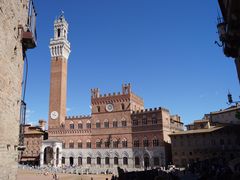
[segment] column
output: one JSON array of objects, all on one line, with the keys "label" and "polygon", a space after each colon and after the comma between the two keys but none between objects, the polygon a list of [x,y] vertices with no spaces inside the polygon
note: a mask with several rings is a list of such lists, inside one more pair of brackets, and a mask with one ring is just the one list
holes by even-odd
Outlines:
[{"label": "column", "polygon": [[86,157],[82,157],[82,165],[84,168],[87,164],[87,158]]},{"label": "column", "polygon": [[129,157],[128,160],[128,167],[135,168],[134,163],[133,157]]},{"label": "column", "polygon": [[65,158],[65,165],[68,166],[70,165],[69,157],[67,155]]},{"label": "column", "polygon": [[109,159],[109,164],[111,168],[114,167],[114,157],[110,156]]},{"label": "column", "polygon": [[56,155],[57,157],[56,150],[56,146],[54,144],[53,151],[53,167],[56,167]]},{"label": "column", "polygon": [[74,155],[73,159],[74,157],[74,163],[72,163],[76,166],[78,166],[78,155],[76,158]]},{"label": "column", "polygon": [[122,157],[118,157],[118,165],[121,167],[123,167],[123,158]]},{"label": "column", "polygon": [[58,162],[59,162],[58,167],[61,167],[62,165],[62,153],[59,147],[59,154],[58,159],[59,157]]},{"label": "column", "polygon": [[41,150],[40,155],[40,166],[41,168],[44,164],[44,151]]}]

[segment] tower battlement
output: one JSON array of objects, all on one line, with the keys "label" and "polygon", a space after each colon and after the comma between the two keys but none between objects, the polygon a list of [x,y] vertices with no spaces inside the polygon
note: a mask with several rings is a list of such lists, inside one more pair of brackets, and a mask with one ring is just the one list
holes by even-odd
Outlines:
[{"label": "tower battlement", "polygon": [[112,104],[111,105],[115,111],[130,110],[139,110],[143,109],[144,105],[143,99],[136,95],[131,91],[131,84],[129,83],[127,84],[123,84],[122,87],[122,92],[116,92],[105,94],[100,94],[100,92],[99,88],[92,88],[91,91],[91,97],[92,113],[99,113],[106,112],[106,105]]},{"label": "tower battlement", "polygon": [[128,95],[132,93],[131,90],[131,84],[129,83],[127,84],[123,84],[122,87],[122,92],[116,92],[104,94],[100,94],[100,89],[98,88],[92,88],[91,91],[91,97],[92,99],[99,98],[111,97],[115,96],[124,95]]},{"label": "tower battlement", "polygon": [[165,108],[161,107],[156,107],[154,108],[149,108],[135,111],[132,112],[132,114],[140,114],[150,112],[162,111],[160,110],[164,111],[169,112],[169,110]]},{"label": "tower battlement", "polygon": [[79,115],[75,116],[65,116],[65,120],[69,120],[78,119],[84,119],[89,118],[90,120],[91,116],[92,115]]}]

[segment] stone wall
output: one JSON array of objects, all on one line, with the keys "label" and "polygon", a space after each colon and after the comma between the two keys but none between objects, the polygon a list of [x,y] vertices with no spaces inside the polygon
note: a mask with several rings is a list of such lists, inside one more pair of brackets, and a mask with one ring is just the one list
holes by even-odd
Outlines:
[{"label": "stone wall", "polygon": [[17,166],[18,156],[17,145],[18,147],[19,124],[19,120],[21,97],[21,87],[24,61],[23,60],[21,38],[21,34],[19,29],[19,25],[25,27],[27,20],[28,4],[27,0],[0,0],[0,68],[0,133],[1,131],[0,140],[0,179],[3,180],[7,179],[10,180],[16,179]]}]

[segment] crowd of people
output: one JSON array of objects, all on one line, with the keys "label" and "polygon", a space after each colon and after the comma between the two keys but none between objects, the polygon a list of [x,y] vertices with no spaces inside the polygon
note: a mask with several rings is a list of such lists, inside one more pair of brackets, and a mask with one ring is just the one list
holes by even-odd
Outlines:
[{"label": "crowd of people", "polygon": [[161,180],[178,180],[180,179],[178,175],[178,169],[174,169],[171,171],[166,171],[159,168],[160,169],[154,169],[142,171],[124,172],[124,170],[120,168],[118,168],[118,176],[117,180]]},{"label": "crowd of people", "polygon": [[[170,168],[147,169],[139,171],[134,171],[128,172],[118,167],[115,173],[109,169],[105,170],[100,168],[102,174],[112,174],[111,180],[159,180],[157,179],[166,180],[178,180],[187,175],[190,175],[196,179],[203,180],[240,180],[240,172],[234,172],[229,168],[228,164],[224,159],[220,158],[213,158],[215,159],[210,159],[202,161],[195,162],[191,164],[185,169],[180,171],[180,168]],[[85,174],[96,174],[93,169],[89,168],[82,168],[78,167],[66,166],[59,168],[55,168],[51,166],[47,166],[40,168],[39,166],[35,166],[19,165],[20,168],[25,169],[29,169],[35,171],[40,174],[52,174],[54,180],[58,180],[57,173],[61,173],[80,174],[78,175]]]},{"label": "crowd of people", "polygon": [[194,174],[198,175],[199,179],[200,180],[227,180],[239,180],[240,178],[240,173],[238,172],[233,172],[228,165],[228,163],[222,158],[212,158],[214,159],[210,159],[193,163],[189,165],[188,171],[189,171]]}]

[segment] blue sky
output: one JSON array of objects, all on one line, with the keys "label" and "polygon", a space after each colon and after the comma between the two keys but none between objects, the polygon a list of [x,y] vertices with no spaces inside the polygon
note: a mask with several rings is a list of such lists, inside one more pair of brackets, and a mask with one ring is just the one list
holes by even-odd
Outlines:
[{"label": "blue sky", "polygon": [[239,85],[233,60],[224,56],[221,48],[217,47],[213,42],[218,39],[216,27],[217,9],[218,9],[217,0],[213,1],[206,0],[198,1],[187,0],[183,1],[170,0],[166,1],[160,0],[73,0],[64,0],[34,1],[38,13],[37,20],[38,47],[27,52],[29,63],[29,70],[26,95],[27,109],[27,123],[34,123],[41,119],[47,120],[48,116],[50,73],[50,63],[49,42],[53,35],[53,21],[60,14],[60,10],[65,11],[65,17],[69,24],[69,40],[71,44],[71,52],[68,63],[68,82],[67,103],[68,115],[90,114],[90,89],[96,87],[100,88],[101,93],[120,92],[122,83],[131,83],[133,91],[144,99],[146,108],[157,107],[161,106],[169,109],[172,114],[179,114],[186,125],[194,120],[202,118],[204,114],[227,107],[227,91],[231,91],[235,100],[239,95]]}]

